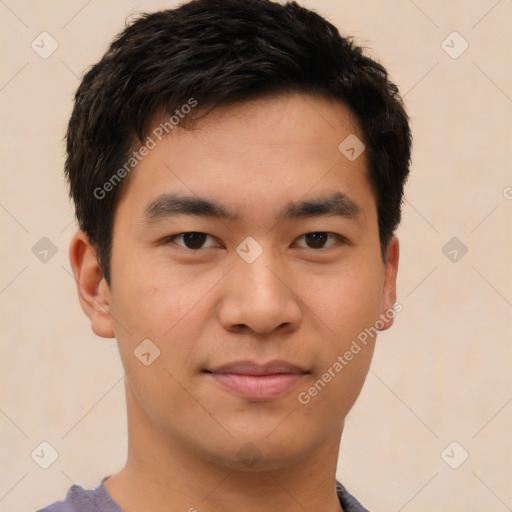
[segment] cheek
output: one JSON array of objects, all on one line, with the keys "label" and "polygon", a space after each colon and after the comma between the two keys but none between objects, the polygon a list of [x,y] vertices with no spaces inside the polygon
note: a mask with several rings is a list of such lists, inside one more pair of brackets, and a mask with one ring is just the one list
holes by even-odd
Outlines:
[{"label": "cheek", "polygon": [[310,316],[319,342],[314,348],[317,363],[307,386],[302,389],[296,401],[304,407],[303,414],[325,418],[326,423],[337,424],[350,410],[361,391],[368,372],[373,354],[375,342],[373,327],[378,316],[380,303],[380,277],[371,269],[365,273],[363,268],[359,268],[357,272],[339,272],[321,286],[309,287],[310,308],[315,314]]},{"label": "cheek", "polygon": [[373,326],[379,317],[382,279],[380,262],[364,264],[363,262],[340,268],[321,281],[315,280],[315,286],[307,287],[309,305],[314,314],[310,315],[316,335],[320,341],[315,348],[317,360],[314,373],[299,403],[311,402],[308,406],[312,413],[325,416],[335,422],[346,415],[353,405],[362,388],[369,369],[374,349],[375,340]]},{"label": "cheek", "polygon": [[[188,377],[185,371],[197,362],[197,345],[203,337],[213,314],[208,299],[208,291],[212,289],[222,276],[221,271],[203,272],[200,279],[191,279],[189,275],[167,264],[153,264],[151,272],[144,272],[141,262],[131,260],[124,273],[122,264],[117,267],[118,276],[113,276],[113,284],[111,296],[111,310],[115,325],[115,332],[124,366],[126,370],[132,372],[132,380],[138,389],[150,389],[153,384],[159,390],[159,383],[168,381],[171,377],[169,373],[180,381]],[[150,352],[155,352],[158,357],[148,370],[136,355],[147,354],[147,349],[139,348],[141,341],[150,339],[156,348],[149,344]],[[156,377],[157,369],[161,366],[161,370]],[[172,388],[172,381],[168,387]],[[138,270],[128,271],[134,268]]]},{"label": "cheek", "polygon": [[203,273],[200,279],[195,278],[188,273],[182,271],[179,265],[170,265],[168,261],[155,260],[148,262],[141,250],[141,254],[132,254],[130,259],[124,256],[117,259],[116,275],[113,275],[112,304],[113,315],[126,323],[129,331],[148,336],[153,336],[157,338],[167,337],[174,330],[180,328],[182,320],[186,318],[196,307],[209,288],[214,285],[217,276]]},{"label": "cheek", "polygon": [[297,276],[297,281],[300,285],[298,295],[313,312],[312,321],[323,328],[330,339],[344,340],[346,342],[356,336],[366,328],[372,326],[378,317],[380,309],[382,286],[382,265],[378,262],[374,264],[347,264],[320,278],[310,279],[311,276],[305,277]]},{"label": "cheek", "polygon": [[361,391],[368,372],[373,351],[373,343],[369,343],[365,346],[360,346],[360,352],[353,355],[351,360],[347,361],[344,357],[345,352],[340,353],[342,364],[336,357],[327,365],[310,381],[309,386],[302,388],[296,398],[300,412],[311,419],[322,418],[323,425],[318,427],[331,429],[342,422],[354,404]]},{"label": "cheek", "polygon": [[204,327],[198,314],[200,310],[197,305],[204,293],[202,287],[192,284],[182,283],[175,277],[171,280],[168,275],[155,280],[156,271],[150,281],[139,275],[128,275],[112,292],[112,315],[116,320],[116,336],[124,369],[128,376],[128,382],[132,395],[137,398],[135,407],[140,407],[158,424],[165,425],[169,417],[181,415],[183,410],[194,408],[194,402],[184,390],[181,383],[187,382],[189,365],[188,361],[192,361],[196,350],[195,340],[200,339],[200,334]]}]

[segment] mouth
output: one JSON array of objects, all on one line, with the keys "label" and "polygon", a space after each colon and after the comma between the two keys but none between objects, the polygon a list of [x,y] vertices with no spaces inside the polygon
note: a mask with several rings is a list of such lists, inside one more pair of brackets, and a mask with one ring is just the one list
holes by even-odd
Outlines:
[{"label": "mouth", "polygon": [[253,401],[267,401],[276,399],[288,393],[310,372],[285,361],[271,361],[262,365],[251,361],[238,361],[214,368],[210,370],[205,370],[206,375],[215,381],[221,388],[246,400]]}]

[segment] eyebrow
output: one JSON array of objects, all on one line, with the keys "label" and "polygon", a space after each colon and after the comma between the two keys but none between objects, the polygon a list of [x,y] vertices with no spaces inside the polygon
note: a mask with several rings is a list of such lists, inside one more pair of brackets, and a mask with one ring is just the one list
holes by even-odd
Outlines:
[{"label": "eyebrow", "polygon": [[[149,223],[157,222],[170,217],[181,215],[188,215],[230,220],[236,220],[240,217],[237,212],[217,201],[196,196],[189,196],[169,193],[160,195],[146,206],[143,216],[145,221]],[[325,216],[336,216],[349,219],[359,220],[364,217],[362,208],[345,194],[340,192],[312,199],[286,203],[279,213],[278,220],[301,219]]]}]

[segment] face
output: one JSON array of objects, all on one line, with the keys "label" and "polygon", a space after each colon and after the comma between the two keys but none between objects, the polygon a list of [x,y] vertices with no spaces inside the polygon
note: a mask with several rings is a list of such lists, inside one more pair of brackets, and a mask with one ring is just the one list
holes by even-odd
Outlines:
[{"label": "face", "polygon": [[114,222],[110,289],[104,288],[109,314],[127,376],[127,396],[130,422],[137,425],[138,434],[227,467],[248,467],[246,455],[261,457],[257,468],[272,469],[306,459],[330,439],[339,439],[345,416],[357,398],[369,368],[375,339],[362,333],[376,324],[383,330],[393,323],[388,313],[395,300],[395,280],[398,252],[396,238],[389,244],[387,264],[381,258],[375,199],[369,183],[365,153],[351,161],[337,147],[351,134],[364,138],[349,111],[339,102],[298,94],[253,101],[216,110],[189,131],[177,128],[148,153],[133,172],[117,206]]}]

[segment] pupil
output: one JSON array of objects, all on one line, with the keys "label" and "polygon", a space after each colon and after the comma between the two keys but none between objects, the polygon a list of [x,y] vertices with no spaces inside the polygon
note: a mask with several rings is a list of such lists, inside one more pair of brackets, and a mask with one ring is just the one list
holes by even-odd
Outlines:
[{"label": "pupil", "polygon": [[310,233],[306,235],[306,240],[309,245],[315,247],[322,247],[325,243],[327,239],[327,233],[323,232],[313,232],[315,233]]},{"label": "pupil", "polygon": [[206,235],[203,233],[195,232],[191,232],[184,235],[184,241],[186,246],[191,249],[200,249],[203,244],[205,240]]}]

